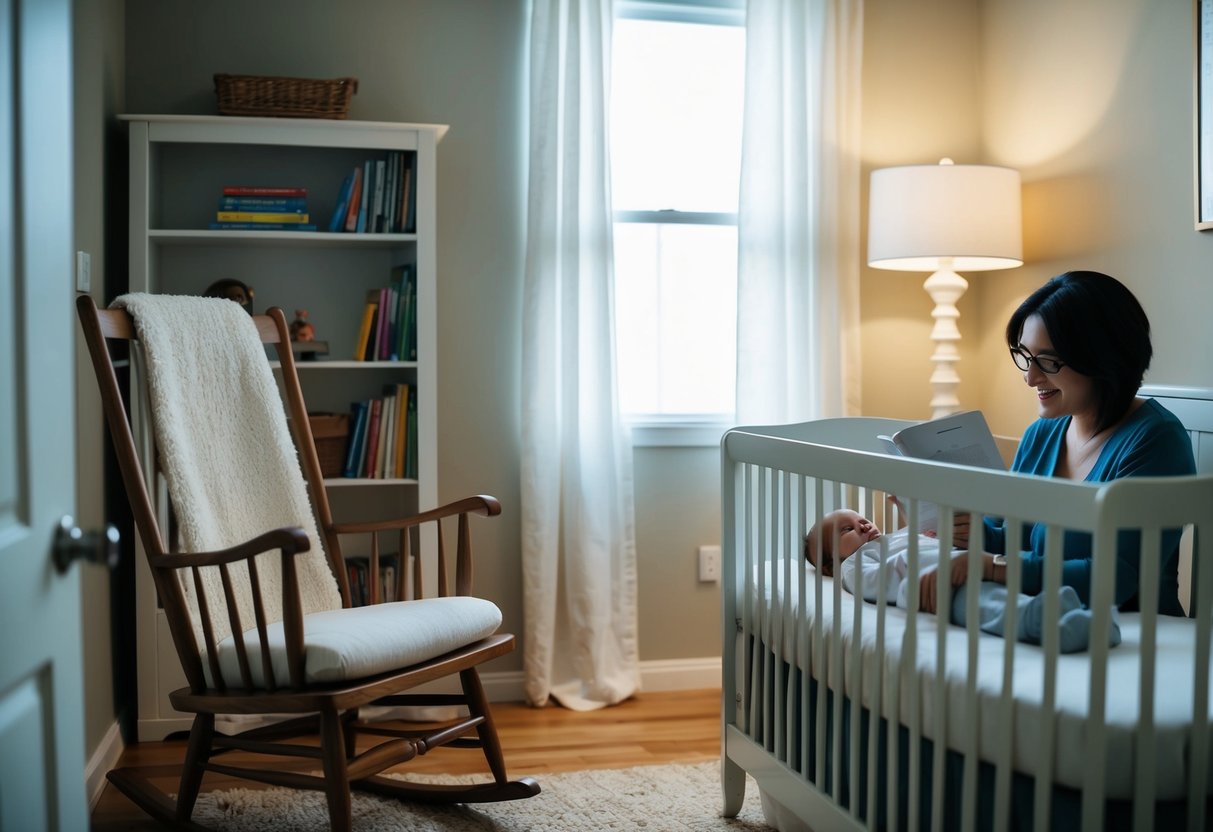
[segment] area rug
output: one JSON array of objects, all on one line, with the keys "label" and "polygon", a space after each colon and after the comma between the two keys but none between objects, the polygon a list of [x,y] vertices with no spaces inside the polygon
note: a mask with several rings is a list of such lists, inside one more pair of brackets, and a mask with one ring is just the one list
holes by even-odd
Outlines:
[{"label": "area rug", "polygon": [[[699,764],[650,766],[616,770],[594,770],[537,776],[543,792],[526,800],[470,806],[407,804],[370,795],[355,794],[352,825],[357,832],[585,832],[592,830],[644,830],[650,832],[765,832],[770,829],[764,822],[756,783],[749,777],[742,812],[733,820],[719,817],[722,804],[718,761]],[[318,832],[329,829],[326,803],[321,793],[272,789],[241,789],[201,794],[192,819],[208,827],[229,832]],[[428,782],[461,782],[458,778],[430,777]]]}]

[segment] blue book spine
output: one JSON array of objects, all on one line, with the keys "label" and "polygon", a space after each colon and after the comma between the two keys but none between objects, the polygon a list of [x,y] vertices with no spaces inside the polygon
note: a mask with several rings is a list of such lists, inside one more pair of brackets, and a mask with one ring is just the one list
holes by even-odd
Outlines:
[{"label": "blue book spine", "polygon": [[351,416],[353,423],[353,428],[350,433],[350,439],[343,474],[345,478],[354,478],[358,476],[357,465],[360,455],[360,451],[365,433],[367,409],[367,402],[356,402],[351,404]]},{"label": "blue book spine", "polygon": [[307,199],[299,197],[263,197],[225,196],[219,198],[219,211],[233,211],[289,213],[307,213]]},{"label": "blue book spine", "polygon": [[328,232],[339,232],[343,230],[346,214],[348,210],[349,200],[354,181],[354,174],[347,175],[340,189],[337,204],[328,227]]}]

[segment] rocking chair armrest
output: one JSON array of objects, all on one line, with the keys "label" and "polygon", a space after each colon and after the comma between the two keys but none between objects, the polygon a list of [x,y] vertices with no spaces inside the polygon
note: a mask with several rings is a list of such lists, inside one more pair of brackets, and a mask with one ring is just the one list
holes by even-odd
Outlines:
[{"label": "rocking chair armrest", "polygon": [[333,524],[332,531],[337,534],[350,534],[402,530],[444,518],[464,514],[477,514],[490,517],[499,515],[502,510],[500,502],[494,497],[487,495],[477,495],[458,500],[416,515],[391,520]]},{"label": "rocking chair armrest", "polygon": [[310,542],[305,532],[300,527],[282,527],[263,534],[230,548],[211,552],[191,553],[177,553],[148,556],[149,563],[154,567],[185,568],[218,565],[247,560],[265,552],[276,549],[281,550],[284,555],[295,555],[306,552],[310,549]]}]

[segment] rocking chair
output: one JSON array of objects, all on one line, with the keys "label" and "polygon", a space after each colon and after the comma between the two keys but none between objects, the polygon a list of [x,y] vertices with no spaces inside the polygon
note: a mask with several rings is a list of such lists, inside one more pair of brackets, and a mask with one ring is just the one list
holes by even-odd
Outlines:
[{"label": "rocking chair", "polygon": [[[174,708],[194,715],[175,801],[136,767],[110,770],[108,779],[151,816],[163,822],[197,830],[190,820],[206,771],[325,794],[332,830],[352,828],[351,788],[412,801],[476,803],[531,797],[541,789],[530,777],[510,781],[477,666],[514,649],[514,635],[496,632],[502,618],[495,604],[473,596],[469,515],[499,515],[500,503],[490,496],[474,496],[403,519],[351,524],[334,523],[292,353],[286,318],[277,307],[255,318],[228,300],[129,294],[118,302],[126,309],[98,310],[88,295],[76,302],[134,519],[188,684],[168,696]],[[339,538],[352,534],[370,536],[371,601],[379,571],[380,535],[400,536],[394,597],[412,599],[354,607]],[[482,749],[492,780],[461,786],[419,784],[382,775],[383,771],[442,745]],[[146,357],[154,451],[145,442],[142,455],[115,374],[109,341],[140,341]],[[426,726],[366,722],[359,708],[399,706],[465,706],[468,715]],[[143,459],[164,472],[182,546],[175,552],[166,543],[149,491]],[[423,525],[436,543],[437,595],[423,598],[421,555],[414,550],[411,581],[406,580],[409,550]],[[227,736],[216,729],[216,717],[272,715],[286,720]],[[462,694],[405,693],[416,686],[458,673]],[[444,520],[457,526],[452,591],[443,541]],[[289,424],[265,352],[266,343],[276,347]],[[244,467],[218,484],[205,480],[225,471],[226,460]],[[220,762],[231,751],[251,752],[253,763]],[[360,750],[357,739],[375,736],[373,746]],[[311,743],[285,742],[309,736]]]}]

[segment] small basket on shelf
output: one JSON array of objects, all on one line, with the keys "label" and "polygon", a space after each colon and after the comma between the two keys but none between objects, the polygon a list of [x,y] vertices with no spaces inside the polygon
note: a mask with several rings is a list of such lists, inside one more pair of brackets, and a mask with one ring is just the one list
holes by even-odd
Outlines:
[{"label": "small basket on shelf", "polygon": [[328,80],[287,77],[215,74],[214,81],[219,113],[223,115],[343,119],[347,116],[350,100],[357,90],[358,82],[357,78],[341,78]]},{"label": "small basket on shelf", "polygon": [[342,477],[349,429],[349,418],[348,414],[323,413],[309,413],[308,417],[323,476],[327,478]]}]

